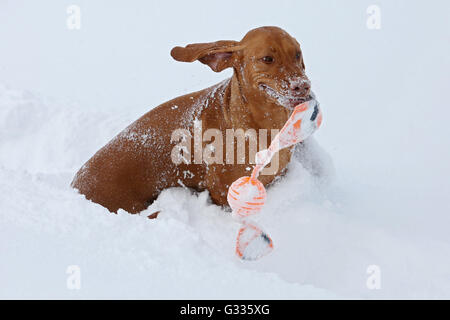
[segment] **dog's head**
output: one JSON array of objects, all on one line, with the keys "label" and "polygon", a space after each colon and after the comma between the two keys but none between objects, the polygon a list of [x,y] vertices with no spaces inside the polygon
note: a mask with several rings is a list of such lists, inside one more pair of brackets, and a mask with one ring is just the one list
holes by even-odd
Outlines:
[{"label": "dog's head", "polygon": [[[262,27],[249,31],[241,41],[219,41],[211,43],[190,44],[184,48],[176,46],[171,52],[172,57],[177,61],[192,62],[196,60],[208,65],[216,73],[232,66],[240,82],[242,94],[248,99],[250,98],[263,106],[268,101],[278,106],[292,111],[293,107],[311,98],[311,84],[305,73],[305,65],[299,43],[285,31],[277,27]],[[266,110],[259,110],[265,112]]]}]

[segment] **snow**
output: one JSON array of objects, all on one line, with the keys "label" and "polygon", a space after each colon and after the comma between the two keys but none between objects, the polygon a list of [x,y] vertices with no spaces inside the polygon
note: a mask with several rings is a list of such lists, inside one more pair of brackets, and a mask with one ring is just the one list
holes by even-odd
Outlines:
[{"label": "snow", "polygon": [[[450,165],[450,139],[448,91],[450,64],[448,1],[435,2],[433,6],[405,1],[378,1],[382,15],[382,30],[366,29],[366,9],[371,3],[350,0],[343,6],[331,1],[281,1],[277,7],[239,3],[239,11],[228,5],[210,4],[206,7],[178,3],[175,12],[172,5],[149,2],[127,6],[101,1],[76,1],[82,10],[82,30],[68,32],[65,23],[67,3],[13,1],[0,3],[0,43],[9,44],[0,51],[0,298],[230,298],[234,299],[387,298],[450,298]],[[279,25],[296,37],[301,44],[309,77],[325,118],[310,145],[310,150],[291,163],[288,175],[267,190],[267,202],[257,221],[274,241],[274,251],[260,261],[243,263],[233,255],[238,226],[225,211],[209,203],[207,192],[196,194],[182,188],[166,190],[143,215],[111,214],[104,208],[86,200],[69,186],[75,173],[92,154],[146,111],[168,99],[213,85],[231,76],[230,70],[216,74],[200,63],[184,64],[170,60],[169,51],[175,45],[224,39],[240,39],[248,29],[263,25]],[[77,265],[81,271],[81,290],[67,288],[68,266]],[[380,267],[381,288],[373,291],[366,286],[373,265]],[[149,220],[144,216],[161,209],[158,219]],[[308,12],[300,17],[286,12]],[[236,20],[230,25],[228,19],[232,13]],[[309,172],[321,172],[320,180]],[[221,15],[206,14],[220,9]]]}]

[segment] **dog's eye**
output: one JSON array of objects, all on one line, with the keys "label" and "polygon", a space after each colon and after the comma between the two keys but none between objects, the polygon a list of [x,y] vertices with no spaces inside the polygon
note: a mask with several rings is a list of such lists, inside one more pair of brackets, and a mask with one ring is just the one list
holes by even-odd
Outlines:
[{"label": "dog's eye", "polygon": [[301,53],[299,52],[297,52],[295,58],[296,60],[300,60],[301,56]]},{"label": "dog's eye", "polygon": [[269,64],[273,63],[274,59],[272,56],[266,56],[262,58],[262,61],[267,64]]}]

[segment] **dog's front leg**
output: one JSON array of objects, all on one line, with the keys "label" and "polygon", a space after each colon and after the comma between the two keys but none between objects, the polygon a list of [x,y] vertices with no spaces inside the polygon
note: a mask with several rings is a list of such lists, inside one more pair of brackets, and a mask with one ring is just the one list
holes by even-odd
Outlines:
[{"label": "dog's front leg", "polygon": [[205,182],[206,186],[210,194],[211,200],[216,204],[222,206],[228,206],[227,196],[230,185],[239,178],[241,177],[250,175],[249,171],[246,170],[247,165],[239,165],[241,164],[229,165],[216,164],[212,165],[209,165],[207,171],[206,169]]}]

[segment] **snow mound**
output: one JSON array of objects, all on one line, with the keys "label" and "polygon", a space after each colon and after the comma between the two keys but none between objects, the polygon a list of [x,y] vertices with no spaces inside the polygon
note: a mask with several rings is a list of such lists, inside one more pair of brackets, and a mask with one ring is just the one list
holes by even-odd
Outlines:
[{"label": "snow mound", "polygon": [[[194,196],[189,190],[178,189],[166,190],[149,210],[159,206],[165,211],[157,220],[148,220],[145,215],[131,215],[123,211],[116,215],[110,213],[104,208],[87,200],[68,186],[77,168],[99,147],[115,134],[131,119],[115,117],[98,112],[79,111],[73,106],[59,107],[27,92],[8,89],[3,86],[0,90],[1,155],[0,160],[0,249],[2,262],[0,272],[0,298],[195,298],[262,298],[333,298],[334,294],[326,290],[283,280],[275,273],[246,269],[234,256],[234,242],[238,226],[230,219],[229,215],[216,206],[209,203],[207,192]],[[81,271],[81,289],[73,291],[66,287],[67,268],[72,265],[79,266]]]},{"label": "snow mound", "polygon": [[[207,192],[197,194],[181,188],[165,190],[155,202],[142,215],[130,215],[122,211],[115,215],[98,205],[88,201],[69,186],[75,172],[100,147],[129,124],[136,115],[131,112],[122,115],[79,108],[73,105],[49,101],[29,92],[10,89],[0,86],[0,284],[0,298],[171,298],[236,299],[385,298],[450,297],[450,279],[447,267],[450,263],[450,245],[446,239],[435,239],[416,230],[395,227],[401,224],[403,216],[394,217],[393,211],[385,210],[386,214],[376,214],[401,199],[406,206],[411,196],[407,191],[392,193],[376,186],[360,184],[355,176],[335,180],[330,157],[312,140],[309,151],[317,157],[313,160],[303,153],[291,163],[288,174],[268,189],[266,206],[256,220],[273,239],[275,251],[260,261],[243,263],[234,256],[234,246],[239,227],[224,210],[210,203]],[[79,266],[81,273],[81,290],[67,289],[67,268],[72,265]],[[368,266],[380,266],[382,290],[370,290],[367,286]],[[148,220],[145,216],[157,210],[162,211],[158,219]],[[309,172],[320,173],[321,180]],[[412,221],[422,216],[412,214]]]}]

